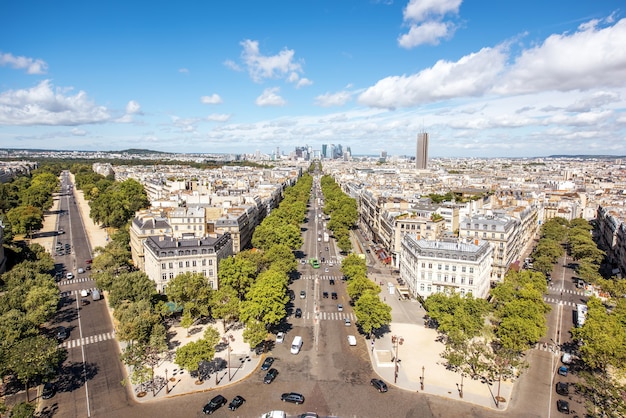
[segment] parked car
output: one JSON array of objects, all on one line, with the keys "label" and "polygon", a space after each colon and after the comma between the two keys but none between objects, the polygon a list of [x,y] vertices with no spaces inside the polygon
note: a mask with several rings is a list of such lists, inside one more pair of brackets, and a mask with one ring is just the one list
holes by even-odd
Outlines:
[{"label": "parked car", "polygon": [[354,335],[348,335],[347,337],[349,345],[352,346],[356,346],[357,343],[356,338]]},{"label": "parked car", "polygon": [[275,368],[271,368],[266,375],[264,379],[264,383],[267,384],[268,384],[272,383],[275,379],[278,373],[278,372]]},{"label": "parked car", "polygon": [[276,339],[276,343],[283,343],[284,339],[284,332],[279,332],[277,335]]},{"label": "parked car", "polygon": [[344,322],[345,326],[351,326],[351,322],[349,318],[345,318]]},{"label": "parked car", "polygon": [[221,407],[227,403],[227,401],[225,397],[221,395],[217,395],[214,397],[204,406],[203,411],[204,414],[211,414]]},{"label": "parked car", "polygon": [[44,399],[49,399],[53,397],[55,395],[56,391],[54,384],[50,382],[46,382],[43,387],[42,393],[41,397]]},{"label": "parked car", "polygon": [[66,277],[66,279],[73,279],[74,276],[72,272],[67,272]]},{"label": "parked car", "polygon": [[343,311],[343,306],[342,304],[338,304],[337,307],[338,311],[341,312]]},{"label": "parked car", "polygon": [[373,378],[375,379],[371,379],[370,383],[375,388],[381,393],[387,392],[388,390],[386,383],[380,379],[379,379]]},{"label": "parked car", "polygon": [[338,299],[338,296],[336,292],[332,292],[331,294],[331,298],[335,300]]},{"label": "parked car", "polygon": [[261,369],[262,370],[264,371],[269,369],[273,363],[274,362],[274,358],[272,357],[267,357],[262,364]]},{"label": "parked car", "polygon": [[335,281],[334,279],[330,279],[329,282],[330,285],[335,285]]},{"label": "parked car", "polygon": [[300,293],[300,298],[302,299],[306,298],[306,293],[303,289]]},{"label": "parked car", "polygon": [[82,274],[86,271],[82,268],[78,268],[77,272],[79,273],[77,274]]},{"label": "parked car", "polygon": [[568,374],[568,367],[566,366],[560,366],[558,370],[558,374],[562,376],[567,376]]},{"label": "parked car", "polygon": [[247,401],[242,397],[243,396],[237,395],[230,403],[228,407],[229,410],[233,411],[237,409]]},{"label": "parked car", "polygon": [[562,382],[558,382],[556,385],[556,392],[561,395],[566,396],[570,395],[569,394],[569,390],[568,383]]},{"label": "parked car", "polygon": [[295,392],[291,392],[289,393],[283,393],[281,396],[281,400],[284,402],[289,402],[297,404],[302,404],[305,400],[303,395]]},{"label": "parked car", "polygon": [[329,294],[328,292],[323,292],[323,298],[328,298]]},{"label": "parked car", "polygon": [[557,401],[557,407],[558,411],[564,413],[564,414],[568,414],[570,413],[569,404],[567,401],[560,399],[558,400]]},{"label": "parked car", "polygon": [[300,308],[296,308],[295,313],[295,317],[297,318],[301,318],[302,316],[302,310]]}]

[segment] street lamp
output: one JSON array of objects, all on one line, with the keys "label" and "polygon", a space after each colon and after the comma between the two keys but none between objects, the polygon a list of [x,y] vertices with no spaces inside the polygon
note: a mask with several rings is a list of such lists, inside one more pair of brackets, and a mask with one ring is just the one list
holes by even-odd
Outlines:
[{"label": "street lamp", "polygon": [[424,376],[425,368],[426,367],[422,366],[422,374],[420,378],[420,383],[421,389],[423,392],[424,388]]},{"label": "street lamp", "polygon": [[404,340],[403,337],[393,335],[392,338],[392,343],[395,350],[394,365],[394,383],[397,383],[398,371],[398,352],[399,346],[403,344]]},{"label": "street lamp", "polygon": [[230,359],[231,350],[230,343],[235,341],[235,339],[231,333],[227,337],[223,337],[222,340],[226,345],[227,343],[227,353],[228,351],[227,364],[228,371],[229,383],[231,380]]},{"label": "street lamp", "polygon": [[168,371],[169,370],[165,369],[165,376],[166,390],[166,394],[169,394],[168,376]]}]

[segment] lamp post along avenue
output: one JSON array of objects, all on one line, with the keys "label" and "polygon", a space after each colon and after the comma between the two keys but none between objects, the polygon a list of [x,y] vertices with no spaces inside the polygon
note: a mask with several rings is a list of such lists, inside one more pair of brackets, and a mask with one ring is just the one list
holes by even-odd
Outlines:
[{"label": "lamp post along avenue", "polygon": [[392,342],[394,349],[395,354],[394,361],[394,384],[397,383],[398,373],[398,352],[399,346],[403,344],[404,340],[403,337],[394,335],[392,337]]}]

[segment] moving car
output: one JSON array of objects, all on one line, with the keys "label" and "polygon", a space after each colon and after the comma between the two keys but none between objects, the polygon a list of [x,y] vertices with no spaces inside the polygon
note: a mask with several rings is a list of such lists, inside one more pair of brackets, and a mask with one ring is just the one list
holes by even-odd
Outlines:
[{"label": "moving car", "polygon": [[379,379],[373,378],[375,379],[371,379],[370,383],[375,388],[381,393],[387,392],[388,390],[386,383],[380,379]]},{"label": "moving car", "polygon": [[237,409],[247,401],[242,397],[243,396],[237,395],[230,403],[228,407],[229,410],[233,411]]},{"label": "moving car", "polygon": [[566,366],[560,366],[558,370],[558,374],[562,376],[567,376],[568,374],[568,367]]},{"label": "moving car", "polygon": [[291,392],[289,393],[283,393],[281,396],[281,400],[284,402],[289,402],[297,404],[302,404],[305,400],[303,395],[295,392]]},{"label": "moving car", "polygon": [[323,292],[323,298],[328,298],[329,294],[328,292]]},{"label": "moving car", "polygon": [[284,332],[279,332],[277,335],[276,339],[276,343],[283,343],[284,339]]},{"label": "moving car", "polygon": [[335,281],[334,279],[330,279],[329,282],[330,285],[335,285]]},{"label": "moving car", "polygon": [[332,292],[331,294],[331,298],[336,300],[337,298],[338,300],[338,296],[336,292]]},{"label": "moving car", "polygon": [[349,318],[345,318],[344,322],[345,324],[345,326],[351,326],[351,322]]},{"label": "moving car", "polygon": [[60,340],[64,340],[68,338],[69,337],[69,333],[67,329],[63,326],[60,326],[58,329],[57,334],[57,338]]},{"label": "moving car", "polygon": [[341,312],[343,311],[343,306],[342,304],[338,304],[337,307],[338,311]]},{"label": "moving car", "polygon": [[74,276],[72,272],[67,272],[66,277],[66,279],[73,279]]},{"label": "moving car", "polygon": [[262,370],[264,371],[269,369],[273,363],[274,362],[274,358],[272,357],[267,357],[262,364],[261,369]]},{"label": "moving car", "polygon": [[356,346],[357,342],[356,341],[356,337],[353,335],[348,335],[347,337],[349,345],[352,346]]},{"label": "moving car", "polygon": [[227,403],[227,401],[225,397],[221,395],[217,395],[214,397],[204,406],[203,411],[204,414],[211,414],[221,407]]},{"label": "moving car", "polygon": [[264,383],[267,384],[269,384],[273,382],[273,381],[276,377],[278,373],[277,369],[273,368],[271,368],[266,375],[264,379]]},{"label": "moving car", "polygon": [[301,318],[302,316],[302,310],[300,308],[296,308],[295,313],[295,317],[297,318]]},{"label": "moving car", "polygon": [[302,299],[306,298],[306,293],[303,289],[300,293],[300,298]]},{"label": "moving car", "polygon": [[559,399],[558,401],[557,399],[557,407],[558,411],[564,413],[564,414],[568,414],[570,413],[569,404],[567,401]]}]

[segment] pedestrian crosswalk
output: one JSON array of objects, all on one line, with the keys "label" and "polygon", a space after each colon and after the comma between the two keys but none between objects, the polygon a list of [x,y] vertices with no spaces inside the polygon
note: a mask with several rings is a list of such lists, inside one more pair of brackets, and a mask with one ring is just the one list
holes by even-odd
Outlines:
[{"label": "pedestrian crosswalk", "polygon": [[321,311],[317,313],[311,312],[303,312],[303,319],[316,319],[328,321],[345,321],[346,318],[353,322],[356,321],[356,317],[353,313],[335,312],[327,312]]},{"label": "pedestrian crosswalk", "polygon": [[562,300],[562,299],[550,297],[544,297],[543,300],[548,303],[557,305],[559,304],[567,306],[575,307],[577,305],[575,302],[567,301]]},{"label": "pedestrian crosswalk", "polygon": [[576,295],[585,296],[585,294],[583,291],[576,289],[571,289],[559,288],[549,287],[548,289],[548,293],[551,294],[572,294]]},{"label": "pedestrian crosswalk", "polygon": [[80,338],[81,339],[76,339],[65,341],[59,346],[69,349],[73,348],[77,348],[81,346],[92,344],[107,340],[114,339],[115,337],[113,332],[104,333],[92,336]]},{"label": "pedestrian crosswalk", "polygon": [[92,294],[94,290],[97,290],[97,288],[93,287],[94,288],[80,289],[76,290],[66,291],[60,293],[61,297],[65,297],[75,295],[80,295],[80,292],[83,290],[88,290],[89,294]]},{"label": "pedestrian crosswalk", "polygon": [[94,280],[89,277],[79,277],[81,278],[77,278],[68,280],[63,280],[59,282],[58,281],[59,285],[69,285],[77,283],[85,282]]},{"label": "pedestrian crosswalk", "polygon": [[329,280],[333,279],[335,280],[339,280],[343,277],[341,276],[327,275],[322,275],[318,276],[314,275],[302,275],[300,278],[304,280],[313,280],[317,279],[322,280]]},{"label": "pedestrian crosswalk", "polygon": [[550,352],[557,354],[560,354],[560,349],[557,347],[553,345],[539,342],[540,343],[536,343],[532,349],[543,351]]}]

